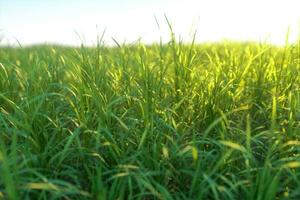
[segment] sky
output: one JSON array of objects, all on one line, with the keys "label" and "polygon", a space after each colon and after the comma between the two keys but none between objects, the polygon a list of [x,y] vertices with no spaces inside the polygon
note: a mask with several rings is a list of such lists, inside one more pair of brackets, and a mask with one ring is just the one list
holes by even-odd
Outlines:
[{"label": "sky", "polygon": [[78,45],[82,43],[89,45],[95,45],[98,36],[105,30],[104,38],[105,44],[113,44],[113,38],[120,43],[126,42],[131,43],[139,39],[146,43],[158,42],[160,38],[165,42],[169,40],[170,32],[165,17],[169,19],[177,36],[187,42],[191,41],[193,34],[197,29],[196,42],[211,42],[227,40],[267,42],[277,44],[284,44],[286,35],[289,28],[289,38],[290,42],[296,41],[300,34],[300,0],[0,0],[0,45],[13,45],[19,42],[23,45],[27,45],[43,43],[56,43],[70,45]]}]

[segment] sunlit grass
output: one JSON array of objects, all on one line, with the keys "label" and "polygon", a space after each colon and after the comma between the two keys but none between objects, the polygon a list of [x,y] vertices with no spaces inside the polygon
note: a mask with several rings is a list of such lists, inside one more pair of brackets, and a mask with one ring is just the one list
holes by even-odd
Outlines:
[{"label": "sunlit grass", "polygon": [[173,36],[169,44],[155,44],[148,46],[138,43],[131,45],[121,45],[113,48],[105,47],[100,40],[96,48],[73,48],[57,46],[37,46],[22,48],[0,47],[0,199],[262,199],[300,199],[300,43],[277,47],[267,44],[251,43],[225,43],[197,45],[193,43],[188,45],[177,41]]}]

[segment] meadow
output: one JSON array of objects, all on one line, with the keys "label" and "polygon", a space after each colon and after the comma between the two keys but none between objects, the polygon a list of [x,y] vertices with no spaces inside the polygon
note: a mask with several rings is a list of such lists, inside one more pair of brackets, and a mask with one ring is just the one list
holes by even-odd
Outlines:
[{"label": "meadow", "polygon": [[70,47],[55,45],[41,45],[25,47],[0,47],[0,199],[139,199],[245,199],[249,200],[300,199],[300,43],[277,46],[265,43],[237,42],[225,42],[206,44],[184,43],[172,37],[167,44],[159,43],[148,45],[138,42],[134,44],[122,44],[116,43],[116,47],[107,47],[100,38],[96,47]]}]

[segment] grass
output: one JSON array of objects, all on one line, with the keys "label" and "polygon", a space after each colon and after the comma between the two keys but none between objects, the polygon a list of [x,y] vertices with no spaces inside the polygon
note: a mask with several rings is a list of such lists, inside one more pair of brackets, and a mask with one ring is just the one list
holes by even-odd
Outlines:
[{"label": "grass", "polygon": [[20,48],[0,47],[0,199],[181,199],[250,199],[248,200],[300,199],[300,44],[288,44],[284,47],[278,47],[267,44],[226,42],[215,44],[184,44],[173,37],[169,43],[146,46],[141,43],[131,45],[119,44],[115,48],[104,46],[100,40],[96,48],[81,47],[77,48],[47,45]]}]

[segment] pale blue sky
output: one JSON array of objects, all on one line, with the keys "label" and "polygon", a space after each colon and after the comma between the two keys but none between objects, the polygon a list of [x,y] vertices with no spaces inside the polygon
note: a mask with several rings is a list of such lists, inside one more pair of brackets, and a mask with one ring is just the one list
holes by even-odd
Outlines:
[{"label": "pale blue sky", "polygon": [[[169,34],[164,17],[165,12],[174,27],[176,33],[187,40],[191,39],[191,34],[196,28],[198,32],[197,37],[197,42],[216,41],[224,39],[239,40],[266,40],[278,44],[283,43],[288,26],[290,26],[290,40],[295,40],[299,34],[300,12],[300,0],[150,0],[53,0],[0,0],[0,35],[3,39],[0,44],[15,44],[17,38],[22,44],[45,43],[59,43],[76,45],[81,42],[75,32],[77,32],[84,37],[87,44],[95,44],[97,32],[96,25],[100,33],[106,28],[105,40],[108,44],[112,43],[111,36],[121,42],[125,40],[131,42],[139,38],[143,41],[149,43],[159,40],[160,36],[167,42]],[[158,18],[161,25],[159,30],[156,24],[154,16]]]}]

